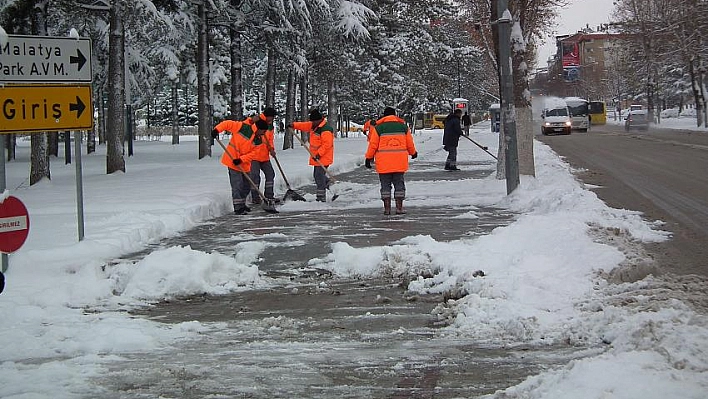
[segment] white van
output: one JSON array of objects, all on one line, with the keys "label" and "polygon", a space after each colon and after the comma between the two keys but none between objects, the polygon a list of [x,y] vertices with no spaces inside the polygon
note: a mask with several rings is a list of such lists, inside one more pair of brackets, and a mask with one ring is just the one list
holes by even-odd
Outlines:
[{"label": "white van", "polygon": [[560,99],[547,99],[542,114],[543,121],[541,127],[541,131],[543,135],[556,134],[571,134],[572,121],[570,112],[564,100]]}]

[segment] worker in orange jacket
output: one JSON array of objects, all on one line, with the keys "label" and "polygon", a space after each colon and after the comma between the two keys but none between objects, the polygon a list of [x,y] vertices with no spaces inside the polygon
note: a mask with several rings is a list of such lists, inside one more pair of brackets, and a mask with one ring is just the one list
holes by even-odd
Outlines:
[{"label": "worker in orange jacket", "polygon": [[322,202],[326,202],[326,190],[329,186],[330,182],[325,169],[329,167],[333,162],[334,156],[334,129],[327,123],[327,119],[323,117],[318,109],[313,109],[309,114],[309,122],[294,122],[287,126],[299,130],[309,132],[310,144],[310,154],[309,165],[313,166],[313,175],[316,185],[316,200]]},{"label": "worker in orange jacket", "polygon": [[372,126],[372,122],[371,119],[367,119],[364,124],[362,129],[367,138],[367,143],[370,139],[370,131]]},{"label": "worker in orange jacket", "polygon": [[365,156],[365,168],[372,168],[371,163],[375,160],[377,171],[381,185],[380,195],[384,205],[384,215],[391,215],[391,187],[393,186],[396,205],[396,214],[404,214],[403,203],[406,192],[404,174],[408,169],[409,164],[408,155],[413,159],[417,158],[417,153],[410,129],[403,119],[398,117],[394,108],[386,107],[382,118],[378,119],[370,131],[370,140]]},{"label": "worker in orange jacket", "polygon": [[215,140],[221,132],[227,131],[231,132],[231,138],[221,159],[221,163],[228,168],[229,178],[232,194],[232,200],[235,214],[241,215],[251,210],[246,206],[245,201],[252,187],[246,175],[250,172],[251,166],[251,162],[256,154],[255,148],[261,144],[265,133],[268,128],[268,122],[259,120],[253,124],[249,124],[244,121],[225,120],[216,125],[212,132],[212,136]]},{"label": "worker in orange jacket", "polygon": [[[262,170],[265,177],[264,190],[263,192],[266,199],[275,201],[274,192],[274,184],[275,172],[270,160],[270,156],[275,156],[274,133],[274,128],[273,121],[276,115],[276,109],[267,106],[261,114],[247,118],[245,122],[252,124],[259,120],[264,121],[268,123],[268,129],[262,137],[262,143],[256,146],[256,152],[251,163],[251,167],[250,176],[256,187],[260,187],[260,175]],[[252,187],[251,194],[251,200],[252,204],[260,204],[262,200],[256,189]]]}]

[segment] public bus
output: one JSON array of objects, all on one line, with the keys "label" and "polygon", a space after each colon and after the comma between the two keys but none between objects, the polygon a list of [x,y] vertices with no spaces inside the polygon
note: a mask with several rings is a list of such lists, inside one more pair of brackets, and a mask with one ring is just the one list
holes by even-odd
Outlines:
[{"label": "public bus", "polygon": [[607,119],[606,110],[606,105],[604,101],[589,101],[589,116],[591,125],[602,125],[606,124]]},{"label": "public bus", "polygon": [[569,109],[571,114],[572,124],[572,130],[577,130],[585,132],[589,129],[589,103],[587,100],[577,97],[567,97],[564,99]]}]

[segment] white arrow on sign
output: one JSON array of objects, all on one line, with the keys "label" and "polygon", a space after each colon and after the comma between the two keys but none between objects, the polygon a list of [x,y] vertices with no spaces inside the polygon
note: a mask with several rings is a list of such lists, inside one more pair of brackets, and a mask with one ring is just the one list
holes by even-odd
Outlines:
[{"label": "white arrow on sign", "polygon": [[14,35],[8,35],[8,41],[0,47],[0,82],[41,82],[45,83],[62,82],[92,82],[91,55],[91,41],[87,38],[53,37]]}]

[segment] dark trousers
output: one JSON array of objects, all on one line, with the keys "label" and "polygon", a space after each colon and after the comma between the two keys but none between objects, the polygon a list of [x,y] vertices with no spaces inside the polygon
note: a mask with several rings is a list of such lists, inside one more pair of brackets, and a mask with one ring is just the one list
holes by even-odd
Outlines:
[{"label": "dark trousers", "polygon": [[232,194],[232,199],[234,210],[236,210],[244,206],[245,206],[245,202],[250,190],[250,184],[247,179],[244,173],[228,168],[229,178]]},{"label": "dark trousers", "polygon": [[404,172],[396,172],[394,173],[383,173],[379,174],[379,178],[381,186],[381,190],[380,191],[382,199],[391,199],[391,191],[392,185],[394,190],[394,199],[405,199],[406,187],[405,189]]},{"label": "dark trousers", "polygon": [[[250,177],[258,188],[261,180],[260,173],[262,170],[265,177],[264,192],[264,196],[270,199],[274,198],[274,182],[275,172],[270,161],[260,162],[262,161],[252,161],[251,166]],[[258,203],[261,199],[257,191],[251,188],[251,200]]]},{"label": "dark trousers", "polygon": [[448,145],[447,148],[448,154],[446,162],[446,166],[452,167],[456,167],[457,161],[457,146],[452,146]]},{"label": "dark trousers", "polygon": [[325,168],[321,166],[314,166],[313,172],[313,176],[315,181],[316,187],[316,201],[326,202],[326,190],[329,185],[329,179],[327,176]]}]

